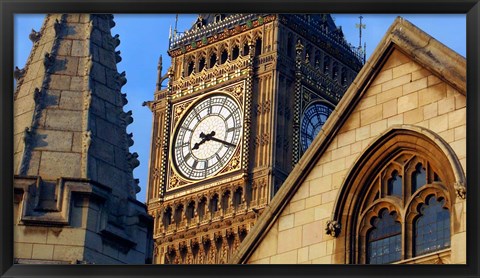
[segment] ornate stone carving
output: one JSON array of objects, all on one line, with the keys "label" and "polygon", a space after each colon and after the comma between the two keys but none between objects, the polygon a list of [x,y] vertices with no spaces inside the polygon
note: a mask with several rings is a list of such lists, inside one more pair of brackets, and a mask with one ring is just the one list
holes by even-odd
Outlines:
[{"label": "ornate stone carving", "polygon": [[35,88],[33,96],[34,96],[34,100],[36,105],[39,105],[40,103],[41,98],[42,96],[42,92],[39,88]]},{"label": "ornate stone carving", "polygon": [[83,134],[82,146],[85,154],[87,154],[92,141],[91,133],[90,129]]},{"label": "ornate stone carving", "polygon": [[39,32],[37,32],[33,29],[32,28],[30,35],[29,33],[29,38],[33,43],[37,42],[40,38],[41,37],[41,33]]},{"label": "ornate stone carving", "polygon": [[34,136],[33,132],[30,127],[26,127],[24,131],[23,138],[25,144],[30,144],[33,140],[33,136]]},{"label": "ornate stone carving", "polygon": [[17,81],[18,80],[23,77],[26,71],[25,69],[19,69],[16,65],[14,72],[14,77]]},{"label": "ornate stone carving", "polygon": [[122,93],[121,96],[121,100],[122,106],[125,106],[128,102],[127,98],[127,94],[126,93]]},{"label": "ornate stone carving", "polygon": [[46,70],[49,71],[49,70],[53,65],[55,61],[55,57],[51,54],[49,53],[45,53],[44,57],[44,61],[43,62]]},{"label": "ornate stone carving", "polygon": [[92,99],[92,95],[91,91],[87,91],[85,95],[84,94],[84,99],[83,106],[84,110],[88,110],[90,107]]},{"label": "ornate stone carving", "polygon": [[116,34],[116,35],[112,37],[112,42],[113,48],[115,48],[119,46],[121,41],[120,42],[119,35],[120,34]]},{"label": "ornate stone carving", "polygon": [[325,227],[326,233],[327,235],[331,235],[333,237],[338,237],[339,233],[340,235],[341,228],[341,224],[339,223],[335,220],[328,220],[326,223],[326,229]]},{"label": "ornate stone carving", "polygon": [[115,54],[115,59],[116,63],[120,63],[122,60],[121,55],[120,57],[121,51],[116,51]]},{"label": "ornate stone carving", "polygon": [[62,28],[62,23],[57,19],[55,19],[54,27],[55,33],[55,37],[58,38],[61,32]]},{"label": "ornate stone carving", "polygon": [[456,182],[455,181],[454,186],[456,193],[457,197],[462,199],[466,199],[466,194],[467,192],[465,184],[462,182]]},{"label": "ornate stone carving", "polygon": [[132,110],[129,110],[129,111],[125,113],[121,113],[121,118],[123,122],[127,125],[131,124],[132,122],[133,124]]},{"label": "ornate stone carving", "polygon": [[119,82],[120,86],[124,86],[127,82],[126,73],[124,70],[123,72],[117,75],[117,81]]},{"label": "ornate stone carving", "polygon": [[133,169],[139,166],[140,164],[139,160],[138,159],[138,153],[134,152],[135,153],[128,153],[127,156],[127,160],[131,168]]},{"label": "ornate stone carving", "polygon": [[127,133],[127,142],[129,147],[132,146],[133,146],[134,142],[133,137],[133,133],[129,133],[128,135]]}]

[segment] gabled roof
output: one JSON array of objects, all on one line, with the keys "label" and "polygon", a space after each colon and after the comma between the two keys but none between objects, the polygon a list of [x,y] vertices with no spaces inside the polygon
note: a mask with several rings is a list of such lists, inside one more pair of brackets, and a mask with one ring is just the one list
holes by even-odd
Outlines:
[{"label": "gabled roof", "polygon": [[229,263],[246,263],[257,247],[273,225],[296,192],[302,184],[307,175],[318,162],[327,148],[339,131],[367,90],[370,84],[381,69],[394,49],[398,50],[434,74],[462,94],[466,95],[466,59],[424,32],[414,25],[401,17],[397,17],[371,56],[357,76],[309,148],[289,175],[269,205],[256,222],[255,226],[246,237]]}]

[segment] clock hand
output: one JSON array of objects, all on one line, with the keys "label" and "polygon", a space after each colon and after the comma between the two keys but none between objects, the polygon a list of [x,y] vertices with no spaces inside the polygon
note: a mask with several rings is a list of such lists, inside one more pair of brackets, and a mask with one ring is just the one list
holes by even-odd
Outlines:
[{"label": "clock hand", "polygon": [[214,138],[216,137],[211,137],[210,140],[225,144],[225,145],[233,147],[235,147],[237,146],[233,144],[220,139]]},{"label": "clock hand", "polygon": [[203,139],[198,143],[195,143],[193,148],[191,149],[194,150],[199,149],[199,146],[207,141],[211,140],[213,135],[215,135],[215,131],[213,131],[209,134],[204,134],[202,131],[199,136],[199,137]]}]

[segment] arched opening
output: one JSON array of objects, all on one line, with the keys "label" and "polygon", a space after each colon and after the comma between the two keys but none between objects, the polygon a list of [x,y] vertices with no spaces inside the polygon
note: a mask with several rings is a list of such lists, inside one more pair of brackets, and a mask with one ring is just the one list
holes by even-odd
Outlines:
[{"label": "arched opening", "polygon": [[261,55],[262,53],[262,40],[263,39],[259,38],[256,40],[255,47],[255,56]]},{"label": "arched opening", "polygon": [[[341,232],[337,235],[338,246],[351,246],[347,251],[343,248],[332,251],[343,253],[334,263],[351,263],[355,264],[400,262],[440,251],[449,252],[450,236],[455,233],[455,227],[461,226],[450,217],[456,214],[454,203],[456,196],[455,183],[464,183],[465,178],[459,162],[447,144],[430,132],[413,126],[405,125],[401,128],[392,128],[379,137],[360,157],[348,172],[340,189],[334,207],[333,219],[341,224]],[[431,225],[434,221],[439,224],[436,228]],[[431,234],[432,238],[426,238],[425,234]],[[385,239],[390,237],[388,247]],[[427,231],[426,226],[432,228]],[[401,228],[399,234],[398,224]]]},{"label": "arched opening", "polygon": [[220,64],[224,64],[228,59],[228,54],[227,50],[223,50],[221,54]]},{"label": "arched opening", "polygon": [[236,60],[239,56],[240,55],[240,51],[238,46],[234,46],[233,50],[232,51],[232,60]]},{"label": "arched opening", "polygon": [[249,47],[247,43],[245,43],[243,47],[243,54],[241,55],[245,56],[249,55]]},{"label": "arched opening", "polygon": [[190,61],[188,64],[187,71],[187,76],[191,76],[189,75],[193,74],[194,70],[194,61]]},{"label": "arched opening", "polygon": [[210,68],[214,67],[217,61],[217,55],[214,53],[212,53],[210,57],[209,65],[209,69]]},{"label": "arched opening", "polygon": [[202,57],[199,61],[198,71],[200,72],[201,71],[205,68],[206,62],[206,61],[204,57]]}]

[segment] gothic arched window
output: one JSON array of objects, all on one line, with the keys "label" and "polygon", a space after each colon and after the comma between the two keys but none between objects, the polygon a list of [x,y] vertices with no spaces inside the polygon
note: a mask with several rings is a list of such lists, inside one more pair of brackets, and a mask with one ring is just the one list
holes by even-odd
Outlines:
[{"label": "gothic arched window", "polygon": [[401,127],[393,127],[385,132],[360,155],[345,177],[334,206],[333,218],[329,223],[335,223],[335,227],[327,226],[327,234],[336,237],[336,244],[352,247],[334,259],[334,263],[361,264],[376,264],[393,263],[397,264],[438,263],[449,263],[458,248],[465,248],[453,244],[452,237],[465,232],[464,221],[460,215],[464,215],[465,175],[459,160],[446,142],[439,140],[435,133],[408,124]]},{"label": "gothic arched window", "polygon": [[[365,240],[359,242],[359,262],[369,264],[381,264],[397,262],[450,247],[450,210],[446,200],[448,196],[441,183],[434,180],[434,176],[442,176],[441,172],[434,167],[424,156],[410,152],[400,152],[389,161],[375,173],[372,181],[366,188],[366,193],[362,202],[361,214],[363,215],[358,231],[360,238]],[[407,179],[401,177],[412,177]]]}]

